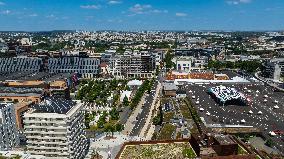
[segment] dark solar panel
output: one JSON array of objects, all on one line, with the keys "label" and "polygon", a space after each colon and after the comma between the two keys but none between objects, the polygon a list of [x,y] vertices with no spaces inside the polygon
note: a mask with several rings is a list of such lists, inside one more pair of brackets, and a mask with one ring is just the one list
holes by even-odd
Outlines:
[{"label": "dark solar panel", "polygon": [[46,98],[45,100],[38,104],[33,105],[32,108],[36,109],[35,113],[51,113],[66,114],[72,107],[76,105],[76,102],[71,100],[60,99],[52,98]]}]

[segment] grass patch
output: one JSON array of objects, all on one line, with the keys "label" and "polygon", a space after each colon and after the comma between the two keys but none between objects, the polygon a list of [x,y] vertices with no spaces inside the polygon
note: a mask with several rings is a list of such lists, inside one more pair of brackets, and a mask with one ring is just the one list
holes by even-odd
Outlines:
[{"label": "grass patch", "polygon": [[183,156],[183,157],[188,158],[192,158],[196,157],[196,155],[192,148],[185,148],[185,150],[184,148],[182,152]]},{"label": "grass patch", "polygon": [[183,102],[182,103],[180,106],[180,109],[181,113],[185,119],[192,119],[188,106]]},{"label": "grass patch", "polygon": [[164,124],[164,125],[160,132],[158,139],[161,140],[172,139],[172,135],[175,130],[176,130],[176,126],[175,126],[171,124]]},{"label": "grass patch", "polygon": [[163,121],[166,122],[170,122],[170,118],[171,120],[174,116],[174,112],[167,112],[163,114]]},{"label": "grass patch", "polygon": [[238,155],[245,155],[249,153],[244,149],[244,148],[239,145],[238,146]]}]

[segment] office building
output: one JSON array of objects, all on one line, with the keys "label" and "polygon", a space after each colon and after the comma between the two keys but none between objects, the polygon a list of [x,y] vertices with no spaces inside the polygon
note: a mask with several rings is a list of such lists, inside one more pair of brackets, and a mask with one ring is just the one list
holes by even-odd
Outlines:
[{"label": "office building", "polygon": [[48,98],[40,103],[33,106],[31,110],[24,114],[24,125],[25,133],[27,140],[27,146],[28,152],[34,155],[43,155],[47,158],[58,159],[73,159],[84,158],[88,149],[89,144],[87,139],[85,136],[86,134],[84,130],[84,114],[82,111],[83,104],[78,101],[65,100],[63,99]]},{"label": "office building", "polygon": [[283,76],[284,74],[284,58],[274,58],[276,59],[272,59],[268,61],[266,61],[266,63],[264,65],[263,75],[268,78],[271,78],[275,80],[279,80],[282,74]]},{"label": "office building", "polygon": [[113,76],[117,78],[152,78],[155,71],[155,58],[152,54],[146,53],[142,53],[144,54],[131,54],[117,55],[111,58],[111,62],[110,71]]},{"label": "office building", "polygon": [[99,69],[98,67],[100,63],[100,60],[96,58],[91,58],[79,56],[63,56],[65,57],[55,58],[49,58],[48,61],[48,67],[49,73],[77,73],[84,78],[92,78],[98,74],[99,73]]},{"label": "office building", "polygon": [[43,63],[41,58],[33,57],[13,57],[11,58],[0,58],[0,72],[14,72],[21,71],[25,72],[29,71],[34,72],[38,72],[40,71],[42,67],[41,67]]}]

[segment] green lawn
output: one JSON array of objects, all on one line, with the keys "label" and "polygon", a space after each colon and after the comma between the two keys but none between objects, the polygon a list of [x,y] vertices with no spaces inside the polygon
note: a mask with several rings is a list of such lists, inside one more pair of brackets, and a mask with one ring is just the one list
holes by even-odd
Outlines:
[{"label": "green lawn", "polygon": [[244,149],[244,148],[239,145],[238,146],[238,154],[241,155],[245,155],[249,153]]},{"label": "green lawn", "polygon": [[164,124],[164,125],[160,132],[158,139],[161,140],[171,139],[173,132],[176,130],[176,126],[175,126],[171,124]]},{"label": "green lawn", "polygon": [[165,122],[169,122],[171,118],[172,119],[174,116],[174,112],[167,112],[163,114],[163,121]]},{"label": "green lawn", "polygon": [[193,149],[191,148],[185,148],[185,150],[184,148],[182,152],[183,156],[183,157],[188,158],[192,158],[196,157],[196,155]]}]

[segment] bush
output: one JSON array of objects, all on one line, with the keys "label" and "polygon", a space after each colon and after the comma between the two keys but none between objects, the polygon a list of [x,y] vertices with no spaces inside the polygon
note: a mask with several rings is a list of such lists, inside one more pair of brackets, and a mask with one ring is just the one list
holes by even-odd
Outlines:
[{"label": "bush", "polygon": [[195,153],[194,153],[193,149],[189,148],[185,148],[182,152],[183,156],[187,158],[192,158],[196,157]]},{"label": "bush", "polygon": [[272,147],[274,145],[274,141],[273,143],[272,139],[269,138],[265,143],[265,145],[270,146],[268,147]]}]

